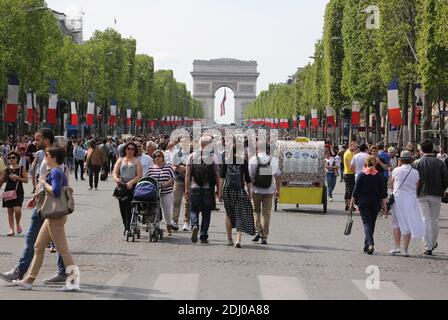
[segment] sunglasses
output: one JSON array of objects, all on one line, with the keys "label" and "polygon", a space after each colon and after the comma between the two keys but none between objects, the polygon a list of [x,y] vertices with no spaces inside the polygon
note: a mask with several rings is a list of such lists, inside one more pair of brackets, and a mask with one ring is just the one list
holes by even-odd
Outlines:
[{"label": "sunglasses", "polygon": [[128,148],[125,150],[130,151],[135,151],[135,148]]},{"label": "sunglasses", "polygon": [[15,157],[8,157],[8,160],[16,160],[19,158]]},{"label": "sunglasses", "polygon": [[161,155],[157,155],[153,157],[156,159],[159,158],[163,158],[163,156]]}]

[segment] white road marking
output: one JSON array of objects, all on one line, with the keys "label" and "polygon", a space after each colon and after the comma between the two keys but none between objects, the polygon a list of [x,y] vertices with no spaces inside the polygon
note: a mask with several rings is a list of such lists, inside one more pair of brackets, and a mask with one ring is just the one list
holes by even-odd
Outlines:
[{"label": "white road marking", "polygon": [[105,289],[108,290],[103,293],[99,294],[94,297],[94,300],[108,300],[115,299],[114,296],[118,293],[120,288],[125,281],[130,277],[130,273],[118,273],[107,282],[104,286],[107,287],[113,287],[111,290]]},{"label": "white road marking", "polygon": [[296,277],[275,276],[258,276],[258,279],[262,295],[263,300],[310,300],[304,288],[300,282]]},{"label": "white road marking", "polygon": [[371,290],[367,289],[366,285],[365,280],[352,280],[356,287],[370,300],[414,300],[409,296],[396,285],[394,283],[386,281],[380,281],[380,290]]},{"label": "white road marking", "polygon": [[197,294],[200,276],[199,274],[160,274],[157,279],[152,289],[155,293],[150,295],[150,299],[169,300],[193,300],[197,299]]}]

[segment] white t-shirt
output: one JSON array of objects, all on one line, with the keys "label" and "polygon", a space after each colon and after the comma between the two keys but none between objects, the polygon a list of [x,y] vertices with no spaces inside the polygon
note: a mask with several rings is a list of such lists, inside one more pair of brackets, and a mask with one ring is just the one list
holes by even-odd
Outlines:
[{"label": "white t-shirt", "polygon": [[[325,162],[328,166],[332,167],[335,166],[340,167],[340,161],[333,157],[331,157],[328,159],[325,158]],[[337,171],[334,169],[329,169],[325,168],[325,172],[328,173],[332,173],[337,174]]]},{"label": "white t-shirt", "polygon": [[274,194],[276,190],[276,182],[275,178],[280,176],[281,172],[279,166],[279,162],[278,158],[269,156],[265,153],[261,153],[257,156],[253,156],[249,161],[249,174],[253,182],[255,179],[256,171],[258,164],[259,159],[262,164],[266,164],[270,161],[270,166],[272,170],[273,176],[272,183],[269,188],[260,188],[253,185],[252,188],[253,193],[260,194],[266,194],[264,195]]},{"label": "white t-shirt", "polygon": [[146,173],[154,164],[154,162],[152,158],[145,154],[142,154],[139,158],[141,162],[142,166],[142,171],[145,175]]},{"label": "white t-shirt", "polygon": [[351,165],[355,167],[355,173],[356,177],[361,173],[363,172],[365,166],[365,162],[366,160],[369,156],[369,154],[367,153],[362,152],[355,155],[352,160]]},{"label": "white t-shirt", "polygon": [[179,151],[180,150],[176,147],[175,147],[170,151],[171,150],[167,150],[165,153],[165,162],[168,164],[173,165],[174,158],[175,156]]}]

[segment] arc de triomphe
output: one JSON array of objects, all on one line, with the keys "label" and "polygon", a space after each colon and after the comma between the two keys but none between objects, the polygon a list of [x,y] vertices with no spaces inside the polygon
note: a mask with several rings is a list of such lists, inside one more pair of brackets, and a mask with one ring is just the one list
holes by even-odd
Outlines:
[{"label": "arc de triomphe", "polygon": [[238,126],[244,119],[244,113],[247,106],[257,98],[257,80],[260,75],[257,70],[258,65],[256,61],[244,61],[224,58],[226,59],[202,60],[195,60],[193,64],[193,71],[191,74],[193,78],[193,96],[202,102],[204,110],[204,124],[209,126],[215,124],[214,114],[215,102],[215,95],[218,89],[224,87],[228,87],[232,89],[235,95],[235,122]]}]

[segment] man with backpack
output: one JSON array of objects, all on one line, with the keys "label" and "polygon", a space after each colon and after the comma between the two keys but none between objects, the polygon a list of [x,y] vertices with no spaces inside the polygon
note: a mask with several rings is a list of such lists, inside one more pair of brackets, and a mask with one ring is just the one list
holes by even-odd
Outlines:
[{"label": "man with backpack", "polygon": [[270,220],[274,195],[279,198],[281,183],[280,177],[281,173],[279,168],[278,159],[271,156],[264,152],[259,152],[251,158],[249,162],[249,172],[252,182],[252,196],[254,207],[254,217],[257,236],[253,240],[253,242],[258,242],[262,239],[262,244],[266,245],[269,233]]},{"label": "man with backpack", "polygon": [[219,176],[218,174],[219,170],[218,159],[207,150],[207,147],[212,141],[210,137],[202,137],[200,141],[201,150],[193,153],[189,156],[186,163],[185,192],[186,201],[190,203],[190,218],[192,230],[192,235],[191,239],[193,243],[197,243],[199,230],[199,213],[202,213],[202,222],[200,226],[200,238],[201,244],[208,244],[208,230],[210,225],[212,206],[212,193],[210,189],[212,180],[219,181]]}]

